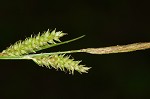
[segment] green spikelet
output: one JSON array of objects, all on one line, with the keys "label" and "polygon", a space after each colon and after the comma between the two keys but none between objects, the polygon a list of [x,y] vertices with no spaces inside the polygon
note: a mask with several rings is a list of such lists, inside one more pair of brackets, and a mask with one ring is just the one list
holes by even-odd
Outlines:
[{"label": "green spikelet", "polygon": [[32,34],[31,37],[26,39],[23,41],[19,41],[15,43],[16,44],[10,46],[10,47],[5,50],[2,51],[2,53],[12,56],[18,56],[25,55],[31,53],[35,53],[37,51],[44,49],[45,46],[47,46],[57,43],[54,41],[60,42],[59,38],[65,35],[66,35],[66,33],[62,33],[62,31],[55,32],[57,31],[55,30],[54,29],[51,33],[49,30],[47,31],[42,34],[39,33],[37,36],[32,37]]},{"label": "green spikelet", "polygon": [[61,71],[65,71],[65,70],[69,71],[70,74],[74,74],[74,70],[78,71],[80,73],[87,73],[90,68],[91,67],[84,67],[84,65],[80,65],[78,64],[82,61],[74,61],[74,59],[68,59],[71,57],[67,56],[64,56],[64,53],[63,55],[59,55],[55,54],[57,55],[53,55],[47,56],[49,55],[40,56],[32,57],[34,62],[38,64],[38,65],[43,67],[44,66],[48,67],[46,68],[50,68],[52,67],[58,70],[59,68]]}]

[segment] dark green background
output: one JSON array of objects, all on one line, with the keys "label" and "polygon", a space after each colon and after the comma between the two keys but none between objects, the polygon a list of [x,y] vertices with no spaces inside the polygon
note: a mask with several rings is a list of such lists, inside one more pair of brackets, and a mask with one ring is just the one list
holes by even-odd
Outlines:
[{"label": "dark green background", "polygon": [[[76,1],[68,0],[5,0],[0,0],[0,49],[1,51],[18,40],[27,38],[32,34],[36,34],[39,32],[45,31],[48,29],[52,30],[55,28],[58,30],[62,30],[69,34],[60,40],[62,41],[71,39],[83,35],[87,35],[84,38],[74,42],[46,50],[46,52],[67,50],[94,47],[101,47],[115,45],[120,45],[138,42],[146,42],[150,41],[150,19],[149,11],[150,9],[148,0],[137,1],[129,0],[85,0],[74,0]],[[0,60],[0,98],[3,99],[143,99],[150,98],[150,50],[143,51],[138,51],[130,53],[126,53],[105,55],[92,55],[84,53],[71,54],[77,60],[82,60],[82,64],[86,64],[87,66],[92,67],[88,74],[80,74],[76,72],[73,76],[63,72],[53,69],[49,70],[49,69],[40,67],[33,62],[24,60],[22,61],[17,60],[13,61],[9,60]]]}]

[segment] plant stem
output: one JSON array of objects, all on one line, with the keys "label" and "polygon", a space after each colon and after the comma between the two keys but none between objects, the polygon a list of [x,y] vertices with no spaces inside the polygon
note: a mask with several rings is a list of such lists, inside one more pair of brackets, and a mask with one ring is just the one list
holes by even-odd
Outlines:
[{"label": "plant stem", "polygon": [[34,54],[32,54],[24,56],[24,57],[28,56],[26,57],[32,57],[39,56],[48,55],[61,54],[73,53],[82,52],[82,50],[72,50],[70,51],[66,51],[58,52],[46,53]]},{"label": "plant stem", "polygon": [[120,45],[107,47],[101,48],[93,48],[81,49],[82,52],[84,52],[92,54],[106,54],[117,53],[130,52],[134,51],[141,50],[149,49],[150,47],[150,42],[145,42],[143,43],[136,43],[125,45]]},{"label": "plant stem", "polygon": [[149,49],[150,47],[150,42],[147,42],[143,43],[136,43],[125,45],[120,45],[107,47],[99,48],[89,48],[77,50],[65,51],[60,52],[44,53],[36,54],[32,54],[21,56],[11,56],[3,55],[3,53],[0,53],[0,59],[32,59],[32,57],[39,56],[47,55],[60,54],[75,53],[80,52],[84,52],[92,54],[106,54],[117,53],[130,52],[138,50],[142,50]]},{"label": "plant stem", "polygon": [[28,59],[23,57],[24,56],[0,56],[0,59],[6,60],[10,59],[8,60],[17,60]]}]

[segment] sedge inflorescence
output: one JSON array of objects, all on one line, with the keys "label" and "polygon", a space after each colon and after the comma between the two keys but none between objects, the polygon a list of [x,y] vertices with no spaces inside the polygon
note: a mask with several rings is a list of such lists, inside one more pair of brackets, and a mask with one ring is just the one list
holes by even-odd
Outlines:
[{"label": "sedge inflorescence", "polygon": [[49,30],[47,31],[42,34],[39,33],[37,36],[32,37],[32,34],[30,38],[27,38],[23,41],[21,41],[21,40],[17,42],[13,45],[12,45],[2,52],[3,53],[5,53],[11,56],[16,56],[25,55],[31,53],[37,53],[35,52],[41,50],[46,46],[50,46],[50,44],[55,44],[56,42],[54,41],[56,41],[60,42],[59,38],[67,34],[65,33],[64,33],[61,31],[56,32],[56,30],[53,30],[51,33]]},{"label": "sedge inflorescence", "polygon": [[67,34],[60,31],[56,32],[56,30],[51,31],[51,32],[48,30],[41,34],[40,33],[36,36],[32,36],[28,38],[27,38],[23,41],[19,41],[9,47],[5,50],[2,51],[2,54],[10,56],[22,56],[26,58],[24,59],[31,59],[40,66],[44,66],[48,68],[50,68],[52,67],[58,70],[59,68],[62,71],[69,71],[70,74],[74,74],[74,71],[78,71],[80,73],[87,73],[90,68],[91,67],[85,67],[85,65],[80,65],[80,62],[82,61],[76,61],[72,58],[69,57],[71,56],[67,56],[64,54],[59,54],[45,55],[41,53],[40,55],[34,56],[33,54],[33,56],[29,53],[36,53],[37,51],[52,47],[55,44],[61,43],[60,38],[61,37],[62,37]]},{"label": "sedge inflorescence", "polygon": [[39,65],[43,67],[44,66],[48,67],[46,68],[50,68],[52,67],[56,69],[60,69],[62,71],[67,71],[65,70],[69,71],[70,74],[74,74],[74,72],[75,70],[79,72],[80,73],[87,73],[87,71],[91,68],[89,67],[83,67],[86,65],[82,65],[78,64],[82,61],[74,61],[74,59],[70,59],[70,56],[65,56],[65,54],[59,55],[55,54],[57,55],[50,55],[50,56],[48,55],[33,57],[34,62],[35,62]]}]

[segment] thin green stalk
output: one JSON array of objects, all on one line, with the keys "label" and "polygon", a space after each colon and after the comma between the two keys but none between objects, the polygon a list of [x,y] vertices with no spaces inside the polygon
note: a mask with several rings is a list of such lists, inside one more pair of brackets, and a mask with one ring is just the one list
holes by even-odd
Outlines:
[{"label": "thin green stalk", "polygon": [[72,50],[70,51],[64,51],[58,52],[46,53],[34,54],[26,55],[23,57],[33,57],[38,56],[49,55],[60,54],[64,54],[73,53],[84,52],[81,50]]},{"label": "thin green stalk", "polygon": [[[86,35],[81,35],[83,36],[77,37],[77,38],[66,41],[54,44],[45,46],[42,47],[42,50],[47,49],[51,47],[52,47],[64,44],[69,43],[73,41],[75,41],[84,37]],[[37,50],[35,51],[39,51],[41,50]]]},{"label": "thin green stalk", "polygon": [[19,60],[28,59],[23,56],[0,56],[0,59],[5,60]]}]

